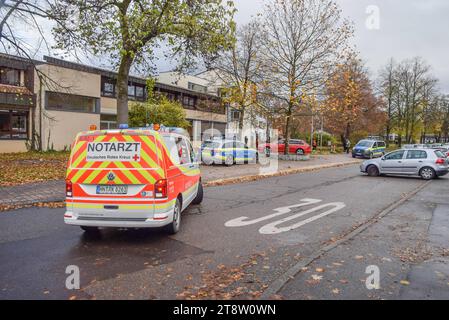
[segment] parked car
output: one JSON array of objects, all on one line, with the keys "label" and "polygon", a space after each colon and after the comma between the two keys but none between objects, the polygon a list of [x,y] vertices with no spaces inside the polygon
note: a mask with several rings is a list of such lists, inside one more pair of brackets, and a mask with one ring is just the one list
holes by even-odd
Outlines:
[{"label": "parked car", "polygon": [[243,142],[235,140],[215,140],[208,140],[203,142],[200,152],[202,162],[208,165],[217,164],[224,164],[231,167],[234,164],[257,163],[258,159],[258,154],[257,150],[249,147]]},{"label": "parked car", "polygon": [[429,180],[437,177],[446,175],[449,171],[449,163],[447,158],[441,151],[428,148],[415,148],[411,149],[402,149],[391,152],[385,155],[380,158],[368,160],[363,162],[360,167],[361,172],[366,173],[370,176],[375,176],[387,174],[400,175],[421,176],[424,180]]},{"label": "parked car", "polygon": [[160,131],[144,129],[102,130],[82,132],[77,135],[71,152],[66,179],[66,209],[64,220],[66,224],[79,226],[87,232],[96,231],[98,227],[142,228],[151,227],[166,227],[167,231],[172,234],[178,232],[181,222],[181,214],[191,203],[198,204],[203,200],[203,190],[198,162],[188,137],[175,132],[169,128]]},{"label": "parked car", "polygon": [[[299,139],[289,139],[289,154],[305,155],[310,154],[312,150],[311,146],[304,141]],[[276,143],[263,144],[259,145],[259,152],[262,153],[262,152],[268,155],[271,153],[281,153],[281,154],[285,152],[285,139],[281,139]]]},{"label": "parked car", "polygon": [[371,159],[375,157],[379,157],[385,154],[386,147],[386,143],[381,140],[365,139],[364,140],[360,140],[354,147],[352,150],[352,156],[353,158],[360,157],[365,158],[369,158]]}]

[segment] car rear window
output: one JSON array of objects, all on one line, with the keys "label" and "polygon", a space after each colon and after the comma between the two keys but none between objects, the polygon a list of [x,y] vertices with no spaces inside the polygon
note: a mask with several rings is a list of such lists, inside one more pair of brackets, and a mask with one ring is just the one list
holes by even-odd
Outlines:
[{"label": "car rear window", "polygon": [[435,152],[436,156],[440,158],[444,158],[446,156],[439,150],[435,150]]}]

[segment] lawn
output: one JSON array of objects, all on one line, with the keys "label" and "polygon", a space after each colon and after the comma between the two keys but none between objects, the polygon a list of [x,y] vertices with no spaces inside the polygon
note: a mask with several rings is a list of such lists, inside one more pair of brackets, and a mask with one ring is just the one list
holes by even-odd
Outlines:
[{"label": "lawn", "polygon": [[68,152],[26,152],[24,153],[12,153],[0,154],[0,186],[8,186],[59,179],[65,179],[67,161],[70,153]]}]

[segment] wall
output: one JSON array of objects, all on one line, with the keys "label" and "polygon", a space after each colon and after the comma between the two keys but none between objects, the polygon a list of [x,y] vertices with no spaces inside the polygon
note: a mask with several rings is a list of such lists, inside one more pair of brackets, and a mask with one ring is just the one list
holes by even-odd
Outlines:
[{"label": "wall", "polygon": [[98,74],[85,72],[48,64],[44,64],[36,67],[51,80],[42,83],[42,89],[36,73],[35,90],[37,94],[36,115],[35,119],[36,127],[36,131],[39,132],[39,128],[40,106],[43,112],[42,123],[42,131],[43,151],[52,147],[56,150],[61,150],[70,146],[78,132],[88,130],[90,125],[94,124],[100,127],[100,114],[76,112],[45,110],[45,91],[51,91],[100,98],[101,88],[101,76]]},{"label": "wall", "polygon": [[26,145],[24,140],[0,140],[0,153],[4,153],[21,152],[26,152],[27,150]]}]

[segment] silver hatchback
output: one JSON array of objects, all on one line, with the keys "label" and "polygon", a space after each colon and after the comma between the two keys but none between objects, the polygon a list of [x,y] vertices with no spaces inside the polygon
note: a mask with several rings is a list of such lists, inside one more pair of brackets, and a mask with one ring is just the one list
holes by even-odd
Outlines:
[{"label": "silver hatchback", "polygon": [[366,173],[371,176],[375,176],[387,174],[400,175],[421,176],[423,179],[428,180],[445,175],[449,172],[449,164],[448,159],[441,151],[427,148],[414,148],[412,149],[403,149],[394,151],[387,154],[380,158],[368,160],[363,162],[360,167],[361,172]]}]

